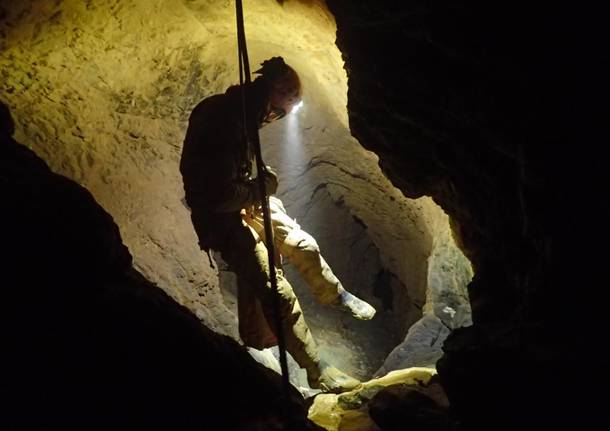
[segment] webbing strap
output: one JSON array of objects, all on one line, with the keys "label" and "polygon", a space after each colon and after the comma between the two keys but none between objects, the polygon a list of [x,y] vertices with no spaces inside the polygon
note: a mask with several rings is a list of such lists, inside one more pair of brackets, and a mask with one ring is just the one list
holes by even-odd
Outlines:
[{"label": "webbing strap", "polygon": [[244,79],[247,86],[251,83],[250,71],[244,25],[242,0],[236,0],[236,10],[240,84],[242,98],[242,119],[244,127],[244,137],[246,145],[252,145],[255,153],[259,189],[263,214],[265,237],[268,254],[269,274],[272,292],[276,332],[279,351],[279,359],[285,396],[289,397],[289,373],[287,363],[285,340],[280,309],[279,296],[275,266],[275,251],[269,205],[269,198],[266,191],[265,178],[266,166],[263,162],[257,120],[247,117],[247,95],[245,90]]}]

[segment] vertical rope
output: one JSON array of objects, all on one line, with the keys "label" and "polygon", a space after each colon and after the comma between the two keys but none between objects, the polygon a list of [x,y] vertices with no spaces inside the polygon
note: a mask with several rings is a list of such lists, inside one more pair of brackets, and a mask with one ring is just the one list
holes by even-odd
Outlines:
[{"label": "vertical rope", "polygon": [[269,273],[272,292],[276,332],[278,343],[280,364],[282,376],[283,387],[287,400],[289,396],[289,373],[287,363],[285,339],[282,324],[282,317],[280,311],[279,295],[277,283],[277,277],[275,265],[275,251],[273,239],[273,232],[270,214],[269,201],[265,185],[265,177],[266,169],[263,161],[257,123],[247,116],[247,96],[244,84],[244,77],[247,86],[251,85],[251,78],[246,41],[244,24],[242,0],[236,0],[236,10],[239,64],[240,83],[242,98],[242,119],[244,127],[246,146],[251,144],[254,148],[257,168],[257,175],[263,213],[265,237],[268,254]]}]

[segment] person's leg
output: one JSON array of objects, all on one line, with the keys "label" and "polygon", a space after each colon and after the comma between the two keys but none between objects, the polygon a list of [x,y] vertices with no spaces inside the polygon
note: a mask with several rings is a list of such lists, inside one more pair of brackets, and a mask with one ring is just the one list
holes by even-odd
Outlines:
[{"label": "person's leg", "polygon": [[[345,289],[328,264],[321,255],[319,246],[313,237],[302,229],[286,212],[280,199],[270,196],[270,209],[274,234],[274,244],[282,256],[288,259],[293,266],[299,271],[307,283],[317,301],[321,304],[330,304],[346,310],[358,319],[367,320],[372,318],[375,313],[375,309],[367,303],[354,296]],[[260,235],[264,237],[262,216],[259,212],[250,215],[248,222]]]},{"label": "person's leg", "polygon": [[[232,235],[231,248],[223,252],[223,257],[238,276],[240,289],[251,289],[255,286],[255,295],[260,301],[262,311],[271,330],[276,333],[277,329],[275,324],[278,311],[281,322],[287,350],[299,365],[306,370],[310,386],[332,392],[339,392],[352,389],[358,386],[360,382],[320,360],[318,349],[304,317],[298,301],[291,286],[280,269],[276,269],[277,288],[279,309],[276,311],[270,280],[267,248],[255,230],[248,226],[243,225],[241,229],[235,230]],[[240,326],[249,324],[240,320]]]},{"label": "person's leg", "polygon": [[[257,233],[243,222],[242,216],[238,213],[231,213],[220,215],[212,215],[197,208],[194,204],[191,211],[193,223],[202,249],[211,248],[220,252],[223,259],[237,276],[238,290],[239,333],[244,342],[251,347],[262,348],[274,344],[275,325],[268,264],[267,249]],[[277,273],[280,311],[287,348],[298,364],[316,379],[319,367],[319,358],[316,344],[303,317],[298,301],[289,284],[282,274]],[[264,315],[264,321],[259,320]],[[268,329],[274,333],[268,334]]]}]

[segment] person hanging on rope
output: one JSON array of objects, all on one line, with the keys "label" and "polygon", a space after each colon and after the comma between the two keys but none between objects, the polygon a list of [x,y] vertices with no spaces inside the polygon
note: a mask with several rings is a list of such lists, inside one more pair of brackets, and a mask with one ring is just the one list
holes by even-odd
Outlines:
[{"label": "person hanging on rope", "polygon": [[[202,249],[209,253],[210,249],[220,252],[223,259],[237,276],[239,331],[245,345],[260,349],[278,344],[274,328],[275,317],[269,273],[268,254],[264,241],[264,227],[261,210],[261,198],[257,180],[252,178],[253,150],[244,142],[242,89],[237,85],[231,87],[223,94],[210,96],[199,103],[191,113],[182,153],[180,168],[183,178],[186,202],[190,208],[192,221]],[[273,196],[279,183],[276,174],[267,167],[265,175],[277,259],[286,258],[299,270],[319,303],[332,305],[350,312],[356,319],[369,320],[375,315],[375,309],[346,290],[321,255],[316,241],[288,216],[280,199]],[[306,323],[298,301],[289,282],[284,278],[282,270],[277,268],[277,287],[279,294],[279,311],[287,350],[302,368],[306,369],[310,386],[330,392],[340,392],[358,387],[360,382],[320,359],[317,346]],[[262,62],[257,78],[249,84],[244,84],[247,95],[246,118],[257,123],[258,128],[282,118],[301,100],[301,84],[297,73],[278,56]]]}]

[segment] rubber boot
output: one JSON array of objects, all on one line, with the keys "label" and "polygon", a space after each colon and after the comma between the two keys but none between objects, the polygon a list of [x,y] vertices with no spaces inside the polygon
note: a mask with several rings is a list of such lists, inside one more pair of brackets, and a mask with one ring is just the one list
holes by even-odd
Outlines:
[{"label": "rubber boot", "polygon": [[336,300],[330,304],[335,307],[348,312],[357,319],[362,320],[369,320],[373,318],[376,312],[376,311],[371,305],[355,296],[344,289],[339,295]]},{"label": "rubber boot", "polygon": [[307,374],[310,387],[321,390],[323,392],[340,393],[353,390],[361,386],[361,382],[336,368],[327,364],[323,361],[321,361],[317,372],[308,372]]}]

